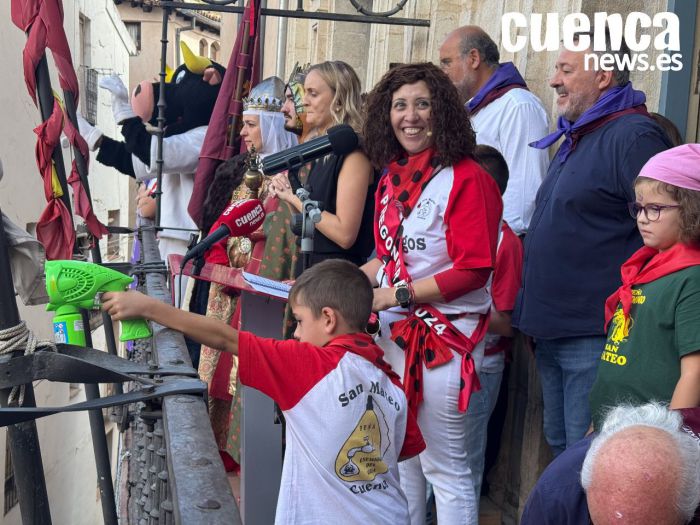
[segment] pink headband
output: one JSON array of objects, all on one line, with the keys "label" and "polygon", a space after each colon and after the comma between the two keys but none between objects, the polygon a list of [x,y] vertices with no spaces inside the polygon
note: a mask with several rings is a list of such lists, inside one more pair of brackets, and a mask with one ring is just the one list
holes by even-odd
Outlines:
[{"label": "pink headband", "polygon": [[686,144],[662,152],[655,155],[644,165],[639,174],[640,177],[645,177],[686,189],[700,191],[700,144]]}]

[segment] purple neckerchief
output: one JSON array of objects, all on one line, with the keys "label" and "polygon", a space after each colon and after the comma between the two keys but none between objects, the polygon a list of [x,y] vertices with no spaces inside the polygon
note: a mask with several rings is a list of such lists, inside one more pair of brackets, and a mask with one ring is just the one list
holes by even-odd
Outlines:
[{"label": "purple neckerchief", "polygon": [[558,118],[556,131],[537,141],[530,143],[531,147],[542,149],[547,148],[556,142],[563,135],[567,136],[557,153],[563,163],[572,150],[573,142],[572,135],[583,128],[599,119],[621,111],[645,104],[646,98],[644,92],[633,89],[630,81],[623,87],[617,86],[610,89],[605,93],[573,123],[561,116]]},{"label": "purple neckerchief", "polygon": [[511,85],[519,85],[525,88],[527,87],[526,83],[512,62],[500,63],[496,70],[473,98],[468,102],[467,107],[468,111],[472,113],[476,107],[480,105],[483,100],[492,90],[497,89]]}]

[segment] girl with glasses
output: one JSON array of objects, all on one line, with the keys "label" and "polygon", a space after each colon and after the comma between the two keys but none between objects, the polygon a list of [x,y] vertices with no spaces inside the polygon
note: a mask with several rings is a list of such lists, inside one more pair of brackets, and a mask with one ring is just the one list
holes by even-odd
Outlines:
[{"label": "girl with glasses", "polygon": [[635,182],[636,201],[628,206],[636,221],[644,243],[621,267],[622,285],[606,302],[607,341],[602,353],[597,378],[590,395],[593,428],[599,429],[605,408],[625,401],[640,405],[651,400],[666,402],[674,409],[700,407],[700,144],[688,144],[665,151],[651,158],[643,168]]}]

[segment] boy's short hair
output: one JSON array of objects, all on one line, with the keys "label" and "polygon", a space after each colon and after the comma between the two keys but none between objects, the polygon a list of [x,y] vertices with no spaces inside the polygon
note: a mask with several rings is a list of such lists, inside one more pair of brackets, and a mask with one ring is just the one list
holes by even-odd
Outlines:
[{"label": "boy's short hair", "polygon": [[320,316],[323,307],[329,307],[337,311],[344,319],[352,329],[362,333],[365,329],[372,309],[373,297],[373,289],[368,277],[355,265],[348,261],[340,259],[329,259],[321,262],[304,271],[295,282],[289,294],[289,301],[309,308],[316,317]]},{"label": "boy's short hair", "polygon": [[508,166],[503,156],[496,148],[487,145],[479,144],[475,147],[474,154],[477,161],[495,180],[499,189],[502,196],[506,190],[509,178],[509,171]]}]

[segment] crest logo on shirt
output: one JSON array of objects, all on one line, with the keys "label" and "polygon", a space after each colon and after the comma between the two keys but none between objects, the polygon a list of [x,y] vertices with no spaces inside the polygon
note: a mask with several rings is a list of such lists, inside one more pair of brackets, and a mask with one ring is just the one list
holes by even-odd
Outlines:
[{"label": "crest logo on shirt", "polygon": [[433,200],[428,198],[423,200],[419,202],[416,208],[417,210],[417,218],[424,220],[429,217],[432,210],[435,204]]},{"label": "crest logo on shirt", "polygon": [[391,444],[389,436],[388,425],[385,417],[379,406],[375,406],[373,398],[370,394],[367,398],[366,409],[350,435],[343,445],[336,458],[335,467],[336,475],[341,479],[348,482],[363,481],[373,481],[376,476],[388,472],[388,467],[382,458]]},{"label": "crest logo on shirt", "polygon": [[621,307],[615,311],[612,321],[611,320],[612,325],[610,339],[611,342],[617,344],[624,341],[628,338],[630,329],[633,323],[632,318],[625,315]]}]

